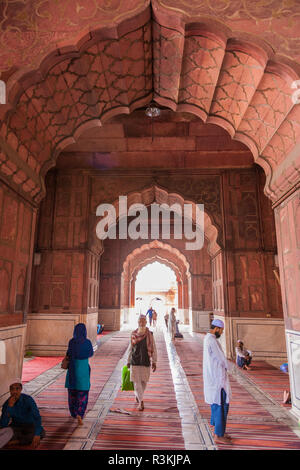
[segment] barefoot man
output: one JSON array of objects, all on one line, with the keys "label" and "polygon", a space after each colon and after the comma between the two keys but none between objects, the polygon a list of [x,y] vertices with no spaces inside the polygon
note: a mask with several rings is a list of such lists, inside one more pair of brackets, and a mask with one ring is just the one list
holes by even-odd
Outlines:
[{"label": "barefoot man", "polygon": [[218,339],[223,332],[224,324],[222,320],[216,319],[212,321],[210,332],[209,330],[204,339],[203,360],[203,368],[204,394],[205,402],[211,405],[211,425],[215,427],[214,437],[216,443],[220,443],[231,444],[231,437],[225,432],[227,416],[229,407],[230,393],[230,385],[227,371],[228,367],[227,361]]}]

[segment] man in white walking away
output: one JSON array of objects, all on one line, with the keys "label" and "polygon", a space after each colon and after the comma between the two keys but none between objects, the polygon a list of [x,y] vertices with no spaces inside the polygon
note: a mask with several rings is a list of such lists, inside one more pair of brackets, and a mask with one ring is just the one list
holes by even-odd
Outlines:
[{"label": "man in white walking away", "polygon": [[204,396],[205,402],[211,405],[211,420],[210,424],[214,427],[214,438],[216,443],[231,444],[231,437],[225,431],[231,393],[228,375],[228,364],[224,353],[218,339],[222,335],[224,328],[224,324],[222,320],[216,319],[212,321],[210,332],[209,330],[204,339],[203,360],[203,368]]}]

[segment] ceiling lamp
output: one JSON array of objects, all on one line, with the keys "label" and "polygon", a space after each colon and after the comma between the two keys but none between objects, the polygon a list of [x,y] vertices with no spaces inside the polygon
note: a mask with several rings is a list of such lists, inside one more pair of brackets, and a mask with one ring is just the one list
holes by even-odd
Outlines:
[{"label": "ceiling lamp", "polygon": [[149,106],[146,109],[145,113],[147,116],[152,118],[159,117],[161,113],[161,110],[157,107],[156,103],[152,102],[151,102]]},{"label": "ceiling lamp", "polygon": [[146,116],[150,117],[151,119],[151,131],[152,143],[154,138],[153,123],[153,119],[159,117],[161,113],[161,110],[157,107],[155,102],[151,102],[149,106],[147,107],[145,112]]}]

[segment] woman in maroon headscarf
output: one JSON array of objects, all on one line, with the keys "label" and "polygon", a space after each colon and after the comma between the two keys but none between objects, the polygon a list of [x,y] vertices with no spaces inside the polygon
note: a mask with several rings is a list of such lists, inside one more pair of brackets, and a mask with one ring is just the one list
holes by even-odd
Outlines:
[{"label": "woman in maroon headscarf", "polygon": [[151,365],[154,373],[156,369],[157,355],[156,347],[153,334],[146,326],[147,321],[145,315],[140,315],[138,321],[138,328],[132,332],[131,337],[129,353],[127,363],[127,367],[130,368],[130,379],[134,384],[134,388],[136,400],[139,405],[138,409],[142,411],[144,408],[143,396],[150,377],[150,369]]}]

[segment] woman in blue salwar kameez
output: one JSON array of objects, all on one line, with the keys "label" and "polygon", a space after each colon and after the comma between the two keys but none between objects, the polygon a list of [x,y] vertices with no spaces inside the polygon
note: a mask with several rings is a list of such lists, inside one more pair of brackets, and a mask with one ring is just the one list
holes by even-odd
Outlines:
[{"label": "woman in blue salwar kameez", "polygon": [[77,419],[80,426],[87,407],[90,387],[90,370],[91,372],[88,359],[94,354],[92,343],[87,337],[87,332],[85,324],[79,323],[74,327],[73,337],[69,342],[67,354],[69,360],[69,364],[65,383],[65,387],[68,388],[68,398],[69,410],[72,417]]}]

